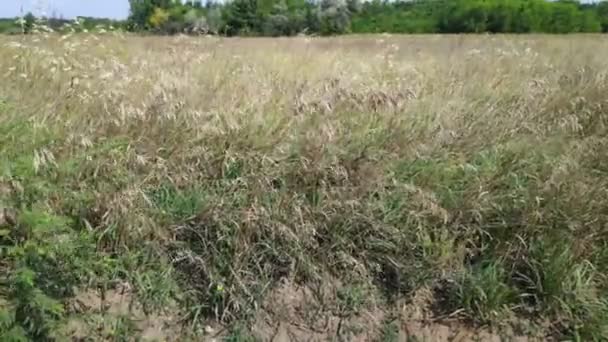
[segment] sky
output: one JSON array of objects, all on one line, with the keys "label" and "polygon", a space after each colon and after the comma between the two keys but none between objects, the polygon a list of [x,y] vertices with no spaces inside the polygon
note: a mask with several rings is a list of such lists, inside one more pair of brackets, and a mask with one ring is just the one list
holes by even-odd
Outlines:
[{"label": "sky", "polygon": [[127,17],[129,12],[129,4],[128,0],[0,0],[0,18],[5,17],[15,17],[21,15],[23,9],[24,14],[31,11],[35,14],[43,13],[50,16],[54,13],[58,16],[62,16],[67,19],[79,16],[102,17],[106,18],[123,19]]}]

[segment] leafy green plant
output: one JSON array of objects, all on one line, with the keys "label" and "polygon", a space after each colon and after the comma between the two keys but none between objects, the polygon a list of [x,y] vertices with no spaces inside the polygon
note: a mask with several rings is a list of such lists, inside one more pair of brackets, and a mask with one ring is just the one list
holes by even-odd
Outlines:
[{"label": "leafy green plant", "polygon": [[40,209],[23,210],[19,214],[19,221],[11,230],[8,243],[4,247],[9,269],[7,278],[3,282],[6,292],[5,298],[10,309],[7,317],[13,317],[9,320],[4,320],[6,331],[1,332],[7,336],[21,336],[23,331],[30,339],[43,340],[57,338],[56,334],[66,315],[62,299],[72,296],[74,288],[94,277],[101,277],[96,280],[103,279],[104,269],[97,267],[94,241],[86,234],[81,234],[70,228],[71,220],[59,216],[51,215]]},{"label": "leafy green plant", "polygon": [[178,276],[168,261],[152,252],[153,248],[149,247],[137,252],[126,253],[126,255],[120,258],[119,263],[122,275],[133,287],[136,297],[144,312],[148,314],[155,312],[159,312],[173,305],[179,299]]},{"label": "leafy green plant", "polygon": [[149,193],[152,201],[161,212],[166,215],[175,220],[185,220],[196,215],[203,206],[206,195],[202,190],[196,188],[192,188],[181,190],[171,185],[164,185],[150,191]]},{"label": "leafy green plant", "polygon": [[14,271],[10,280],[12,293],[9,298],[14,304],[15,308],[15,321],[19,323],[32,338],[37,339],[42,339],[51,337],[55,330],[64,313],[63,306],[60,302],[44,294],[43,291],[36,286],[37,281],[35,272],[27,268],[21,268]]},{"label": "leafy green plant", "polygon": [[393,321],[388,321],[383,324],[381,334],[381,338],[380,336],[379,342],[395,342],[399,341],[399,327],[397,323]]},{"label": "leafy green plant", "polygon": [[337,292],[337,298],[339,307],[339,311],[341,315],[345,315],[356,314],[362,309],[366,302],[368,298],[368,294],[364,286],[360,285],[350,285],[343,287],[339,288]]}]

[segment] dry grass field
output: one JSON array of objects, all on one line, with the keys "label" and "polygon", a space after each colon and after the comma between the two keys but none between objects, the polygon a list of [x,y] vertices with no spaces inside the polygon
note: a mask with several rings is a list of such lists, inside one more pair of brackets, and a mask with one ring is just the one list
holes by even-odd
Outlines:
[{"label": "dry grass field", "polygon": [[608,336],[608,37],[597,35],[543,36],[369,36],[336,38],[228,39],[213,37],[136,37],[110,33],[97,35],[0,37],[0,340],[108,340],[347,341],[474,340],[606,340]]}]

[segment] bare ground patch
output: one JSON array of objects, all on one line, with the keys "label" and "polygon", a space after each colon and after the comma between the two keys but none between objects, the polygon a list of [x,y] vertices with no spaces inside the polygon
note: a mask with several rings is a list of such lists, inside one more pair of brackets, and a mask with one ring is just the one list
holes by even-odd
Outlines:
[{"label": "bare ground patch", "polygon": [[[435,317],[432,310],[433,299],[431,290],[421,289],[406,303],[396,303],[390,307],[376,301],[373,293],[369,293],[364,305],[354,312],[344,307],[340,292],[345,286],[334,279],[315,286],[300,285],[286,279],[279,286],[270,293],[262,304],[250,330],[242,334],[251,336],[257,341],[279,342],[288,341],[433,341],[443,342],[488,341],[492,342],[507,341],[525,342],[546,340],[538,335],[519,333],[509,324],[496,328],[474,326],[454,317]],[[129,319],[132,340],[145,341],[223,341],[229,336],[228,330],[217,324],[211,324],[202,329],[199,336],[194,337],[182,327],[176,311],[146,315],[136,301],[128,284],[123,284],[103,294],[96,290],[80,291],[71,303],[76,313],[88,314],[70,320],[66,328],[67,335],[74,341],[94,340],[98,341],[111,340],[119,328],[117,324],[124,318]]]},{"label": "bare ground patch", "polygon": [[285,281],[268,296],[253,326],[252,334],[263,341],[319,341],[336,340],[363,341],[371,340],[377,335],[381,328],[385,313],[381,308],[372,303],[356,313],[347,313],[338,303],[337,292],[340,287],[339,282],[329,282],[316,288],[312,288],[295,284],[289,281]]},{"label": "bare ground patch", "polygon": [[134,340],[145,341],[179,341],[183,334],[182,328],[176,309],[168,309],[161,313],[146,314],[136,300],[129,284],[124,283],[102,293],[97,289],[80,290],[70,304],[72,310],[76,313],[75,318],[70,319],[66,327],[66,333],[73,341],[96,340],[111,340],[118,336],[124,338],[131,334]]},{"label": "bare ground patch", "polygon": [[516,334],[511,327],[502,327],[498,329],[471,326],[457,319],[446,318],[440,319],[434,318],[431,310],[432,298],[429,291],[420,290],[409,304],[402,305],[400,309],[389,308],[373,303],[358,311],[348,314],[341,314],[336,294],[341,285],[334,281],[316,289],[285,281],[282,285],[272,292],[265,301],[252,329],[252,334],[261,341],[429,341],[463,342],[468,341],[539,341],[543,339]]}]

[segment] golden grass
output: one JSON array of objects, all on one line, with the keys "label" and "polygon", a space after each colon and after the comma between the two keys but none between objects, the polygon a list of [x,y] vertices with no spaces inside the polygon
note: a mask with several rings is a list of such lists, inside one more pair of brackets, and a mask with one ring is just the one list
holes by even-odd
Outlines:
[{"label": "golden grass", "polygon": [[[483,322],[501,321],[505,311],[521,313],[530,308],[551,322],[550,334],[578,336],[583,329],[595,338],[606,337],[603,297],[608,260],[604,247],[608,219],[608,177],[606,125],[608,106],[608,38],[600,35],[539,36],[370,36],[270,39],[159,37],[84,34],[71,36],[0,37],[0,97],[6,107],[1,118],[6,168],[0,182],[21,184],[43,176],[60,188],[33,200],[48,211],[75,217],[98,234],[98,248],[107,251],[137,248],[141,241],[156,242],[179,276],[180,286],[204,303],[201,315],[214,316],[227,322],[245,319],[256,309],[254,303],[285,277],[306,284],[329,278],[365,284],[391,298],[408,298],[420,288],[434,288],[440,308]],[[19,176],[19,167],[9,165],[20,156],[31,156],[33,171]],[[83,193],[86,199],[74,204],[65,194]],[[14,129],[18,122],[27,122],[27,130]]]}]

